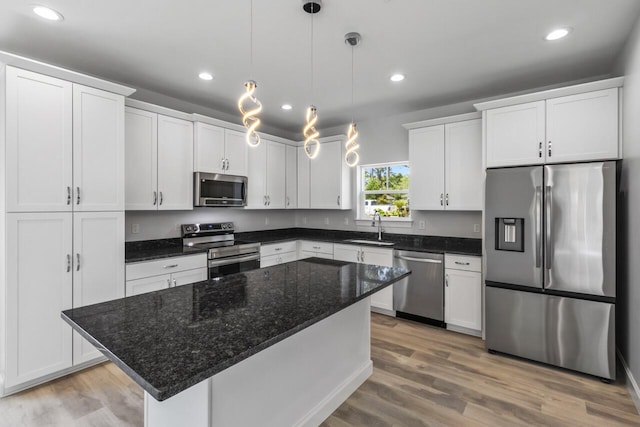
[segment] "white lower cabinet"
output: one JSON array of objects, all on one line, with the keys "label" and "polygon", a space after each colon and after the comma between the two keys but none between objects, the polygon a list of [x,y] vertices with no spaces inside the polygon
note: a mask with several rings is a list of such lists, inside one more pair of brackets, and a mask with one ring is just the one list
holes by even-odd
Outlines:
[{"label": "white lower cabinet", "polygon": [[298,251],[298,259],[301,259],[314,257],[328,259],[334,259],[334,243],[311,241],[303,240],[299,242]]},{"label": "white lower cabinet", "polygon": [[31,213],[7,214],[7,320],[5,389],[17,388],[53,377],[57,373],[100,357],[93,347],[70,328],[61,318],[60,311],[122,297],[124,278],[124,212],[53,213]]},{"label": "white lower cabinet", "polygon": [[[393,249],[385,249],[367,246],[334,244],[334,259],[343,261],[391,267],[393,266]],[[371,297],[371,306],[375,309],[381,309],[386,314],[393,311],[393,287],[389,286],[375,293]]]},{"label": "white lower cabinet", "polygon": [[166,258],[158,260],[130,263],[126,265],[126,282],[125,293],[127,297],[140,294],[201,281],[207,280],[207,257],[206,253],[191,255]]},{"label": "white lower cabinet", "polygon": [[260,249],[260,267],[262,268],[285,263],[295,261],[298,259],[297,248],[297,241],[288,241],[279,243],[262,245]]},{"label": "white lower cabinet", "polygon": [[445,254],[445,321],[447,328],[480,336],[482,328],[482,294],[481,257]]}]

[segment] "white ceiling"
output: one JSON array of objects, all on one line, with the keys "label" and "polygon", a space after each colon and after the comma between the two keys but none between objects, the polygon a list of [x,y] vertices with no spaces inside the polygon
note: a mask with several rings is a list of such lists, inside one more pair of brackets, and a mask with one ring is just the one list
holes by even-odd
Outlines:
[{"label": "white ceiling", "polygon": [[[351,119],[351,49],[343,43],[346,32],[356,31],[362,34],[362,42],[355,50],[355,121],[382,115],[406,112],[608,74],[640,12],[639,0],[324,0],[323,9],[314,16],[314,82],[311,88],[311,16],[302,10],[302,0],[254,0],[253,27],[254,40],[253,71],[250,66],[250,0],[110,0],[106,1],[44,0],[38,2],[60,11],[66,17],[61,23],[47,22],[33,15],[28,0],[2,0],[0,7],[0,49],[218,110],[238,119],[236,100],[243,90],[243,82],[251,77],[258,82],[257,95],[264,105],[263,122],[288,134],[299,133],[307,106],[312,103],[318,107],[319,129],[345,124]],[[554,42],[543,41],[544,34],[560,25],[574,28],[568,38]],[[389,76],[398,70],[408,76],[403,83],[390,83]],[[196,77],[204,69],[215,75],[209,83]],[[279,106],[288,101],[295,109],[285,113]]]}]

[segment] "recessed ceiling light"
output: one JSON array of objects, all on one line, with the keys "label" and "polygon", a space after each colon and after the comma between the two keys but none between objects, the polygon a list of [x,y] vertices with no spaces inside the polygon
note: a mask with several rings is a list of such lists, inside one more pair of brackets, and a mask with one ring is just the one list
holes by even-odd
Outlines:
[{"label": "recessed ceiling light", "polygon": [[292,109],[292,105],[288,104],[283,104],[281,107],[282,110],[290,110]]},{"label": "recessed ceiling light", "polygon": [[551,41],[552,41],[560,39],[565,37],[571,32],[570,28],[559,28],[554,30],[547,34],[547,35],[544,40]]},{"label": "recessed ceiling light", "polygon": [[213,75],[207,72],[202,72],[199,74],[199,78],[203,80],[207,80],[208,81],[213,79]]},{"label": "recessed ceiling light", "polygon": [[396,73],[391,76],[390,79],[393,82],[399,82],[405,79],[405,75],[400,73]]},{"label": "recessed ceiling light", "polygon": [[65,18],[58,12],[54,10],[44,6],[35,5],[32,10],[35,14],[45,19],[53,21],[61,21]]}]

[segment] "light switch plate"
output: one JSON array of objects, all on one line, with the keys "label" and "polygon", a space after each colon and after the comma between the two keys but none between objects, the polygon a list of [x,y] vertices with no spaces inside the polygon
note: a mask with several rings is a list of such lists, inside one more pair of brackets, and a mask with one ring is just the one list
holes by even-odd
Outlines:
[{"label": "light switch plate", "polygon": [[134,234],[138,234],[140,232],[140,228],[139,224],[131,224],[131,233]]},{"label": "light switch plate", "polygon": [[477,233],[481,232],[480,231],[480,225],[478,224],[474,224],[473,227],[473,231]]},{"label": "light switch plate", "polygon": [[420,220],[422,221],[419,221],[419,229],[424,230],[426,228],[426,224],[424,220]]}]

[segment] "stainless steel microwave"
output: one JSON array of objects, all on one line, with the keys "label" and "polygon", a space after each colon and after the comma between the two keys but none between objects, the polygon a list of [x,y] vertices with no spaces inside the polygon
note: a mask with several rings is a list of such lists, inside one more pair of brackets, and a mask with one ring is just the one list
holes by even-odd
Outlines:
[{"label": "stainless steel microwave", "polygon": [[248,177],[213,173],[194,172],[194,207],[219,207],[246,206],[247,189]]}]

